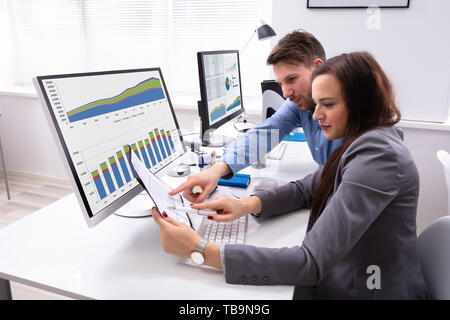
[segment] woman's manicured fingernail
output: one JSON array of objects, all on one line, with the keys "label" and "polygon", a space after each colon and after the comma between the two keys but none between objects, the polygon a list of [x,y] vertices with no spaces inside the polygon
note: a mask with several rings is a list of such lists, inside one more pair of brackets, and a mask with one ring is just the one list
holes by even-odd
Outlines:
[{"label": "woman's manicured fingernail", "polygon": [[207,217],[209,220],[213,220],[213,217],[211,216],[207,216]]},{"label": "woman's manicured fingernail", "polygon": [[165,213],[167,212],[163,212],[163,216],[166,218],[169,216]]}]

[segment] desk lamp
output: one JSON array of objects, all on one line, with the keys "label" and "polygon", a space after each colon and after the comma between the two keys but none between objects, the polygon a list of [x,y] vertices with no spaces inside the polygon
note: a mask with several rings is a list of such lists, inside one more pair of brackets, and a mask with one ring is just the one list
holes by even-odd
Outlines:
[{"label": "desk lamp", "polygon": [[[260,26],[255,29],[252,33],[249,39],[244,46],[240,51],[241,56],[242,55],[244,51],[256,33],[257,33],[258,39],[259,40],[261,41],[269,39],[275,36],[276,34],[272,27],[265,23],[264,21],[260,20]],[[235,129],[240,132],[245,132],[249,130],[252,126],[252,125],[247,123],[247,117],[245,111],[244,114],[239,117],[237,122],[234,125]]]},{"label": "desk lamp", "polygon": [[254,30],[251,35],[251,36],[247,42],[244,46],[240,51],[241,55],[242,54],[256,33],[257,33],[258,37],[258,41],[259,39],[260,41],[269,39],[275,36],[276,34],[272,27],[271,27],[263,21],[261,19],[260,23],[261,25]]}]

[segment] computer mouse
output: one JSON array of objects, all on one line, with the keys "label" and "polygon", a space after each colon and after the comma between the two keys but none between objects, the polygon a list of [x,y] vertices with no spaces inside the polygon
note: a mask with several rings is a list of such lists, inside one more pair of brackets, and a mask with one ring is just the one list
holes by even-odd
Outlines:
[{"label": "computer mouse", "polygon": [[278,185],[277,181],[275,179],[264,177],[259,177],[261,178],[253,179],[253,180],[252,184],[255,191],[263,191],[270,190],[277,187]]},{"label": "computer mouse", "polygon": [[190,174],[190,166],[183,164],[179,164],[167,173],[167,175],[174,177],[181,177],[186,176]]}]

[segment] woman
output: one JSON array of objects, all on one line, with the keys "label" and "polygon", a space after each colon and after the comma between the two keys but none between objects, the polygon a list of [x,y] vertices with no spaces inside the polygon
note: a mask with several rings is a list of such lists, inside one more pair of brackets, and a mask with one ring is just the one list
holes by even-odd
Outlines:
[{"label": "woman", "polygon": [[[222,214],[213,216],[216,221],[232,220],[249,213],[262,218],[307,207],[311,207],[310,226],[301,246],[290,248],[259,248],[248,245],[222,245],[207,243],[204,253],[205,264],[224,269],[227,283],[238,283],[242,276],[263,278],[262,284],[296,284],[294,298],[308,297],[338,299],[425,299],[427,290],[423,277],[417,250],[416,215],[419,190],[419,176],[412,157],[402,142],[403,134],[400,128],[392,126],[400,120],[400,113],[395,104],[393,91],[390,82],[376,60],[368,52],[357,52],[334,57],[318,67],[312,75],[312,93],[316,106],[313,118],[319,122],[326,138],[332,140],[344,137],[344,143],[333,152],[323,168],[301,180],[295,181],[270,191],[257,193],[249,198],[238,200],[224,197],[211,202],[192,205],[195,209],[213,209]],[[187,258],[201,240],[193,230],[168,218],[163,219],[154,210],[155,221],[160,225],[162,246],[166,252]]]}]

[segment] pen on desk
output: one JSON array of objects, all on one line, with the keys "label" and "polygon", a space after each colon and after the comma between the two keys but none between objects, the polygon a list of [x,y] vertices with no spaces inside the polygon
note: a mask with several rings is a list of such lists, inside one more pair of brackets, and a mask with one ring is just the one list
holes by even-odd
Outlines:
[{"label": "pen on desk", "polygon": [[217,212],[208,210],[204,210],[194,209],[189,207],[179,206],[169,206],[168,209],[176,211],[181,211],[189,213],[192,213],[200,215],[205,215],[207,216],[217,214]]},{"label": "pen on desk", "polygon": [[217,190],[217,185],[214,190],[207,196],[207,199],[212,199],[213,195],[215,194]]},{"label": "pen on desk", "polygon": [[211,153],[212,160],[211,165],[214,165],[216,161],[216,152],[214,149]]}]

